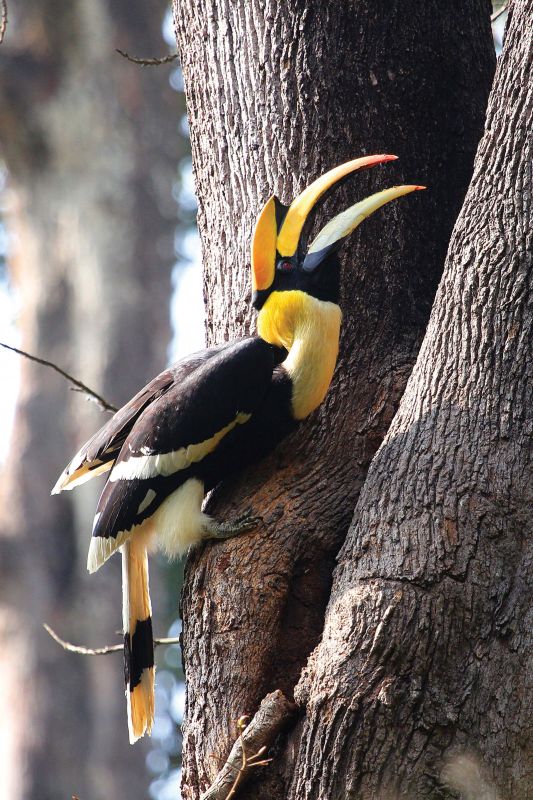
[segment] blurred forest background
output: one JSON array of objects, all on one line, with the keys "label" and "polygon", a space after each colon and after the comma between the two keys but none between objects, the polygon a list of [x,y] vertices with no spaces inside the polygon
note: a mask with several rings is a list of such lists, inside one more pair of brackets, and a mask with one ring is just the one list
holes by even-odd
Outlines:
[{"label": "blurred forest background", "polygon": [[[176,49],[171,16],[165,0],[18,0],[10,3],[7,31],[0,52],[0,340],[60,365],[118,407],[172,360],[203,345],[202,281],[195,223],[195,202],[181,72],[176,62],[160,67],[140,67],[118,55],[115,47],[136,55],[161,56]],[[130,747],[127,735],[121,656],[84,657],[64,652],[42,628],[45,621],[66,640],[95,647],[117,642],[121,619],[120,559],[112,559],[101,572],[89,577],[85,565],[94,508],[101,485],[96,480],[73,492],[50,498],[50,488],[77,447],[106,420],[105,414],[52,371],[0,348],[0,707],[0,800],[49,800],[74,794],[94,800],[148,797],[160,800],[179,797],[180,721],[184,704],[179,646],[158,649],[156,724],[153,737]],[[177,583],[180,567],[156,560],[152,567],[155,631],[160,636],[179,634]],[[494,21],[495,47],[500,50],[505,20],[505,13]]]}]

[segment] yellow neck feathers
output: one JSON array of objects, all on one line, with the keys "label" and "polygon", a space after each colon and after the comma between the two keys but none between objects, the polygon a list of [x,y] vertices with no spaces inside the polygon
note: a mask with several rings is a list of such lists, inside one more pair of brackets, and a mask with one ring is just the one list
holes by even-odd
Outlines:
[{"label": "yellow neck feathers", "polygon": [[283,347],[288,350],[288,355],[283,364],[293,383],[292,406],[293,415],[297,419],[302,419],[309,415],[324,399],[332,379],[338,354],[340,329],[342,315],[339,306],[331,302],[321,301],[301,291],[272,292],[259,314],[257,329],[260,337],[271,344]]}]

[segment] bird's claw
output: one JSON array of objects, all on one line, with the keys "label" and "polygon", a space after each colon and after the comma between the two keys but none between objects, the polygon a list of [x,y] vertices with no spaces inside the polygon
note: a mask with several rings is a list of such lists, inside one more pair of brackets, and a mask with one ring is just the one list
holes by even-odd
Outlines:
[{"label": "bird's claw", "polygon": [[229,522],[221,523],[212,519],[206,529],[206,534],[205,538],[222,540],[232,538],[250,532],[258,527],[262,522],[262,518],[249,511]]}]

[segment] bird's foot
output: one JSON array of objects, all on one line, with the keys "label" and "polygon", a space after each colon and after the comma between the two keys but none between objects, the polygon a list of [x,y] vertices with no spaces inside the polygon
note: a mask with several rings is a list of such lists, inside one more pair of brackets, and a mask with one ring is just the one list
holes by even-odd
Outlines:
[{"label": "bird's foot", "polygon": [[258,527],[262,521],[262,517],[254,515],[251,510],[228,522],[218,522],[212,518],[204,527],[204,538],[209,539],[224,540],[250,532]]}]

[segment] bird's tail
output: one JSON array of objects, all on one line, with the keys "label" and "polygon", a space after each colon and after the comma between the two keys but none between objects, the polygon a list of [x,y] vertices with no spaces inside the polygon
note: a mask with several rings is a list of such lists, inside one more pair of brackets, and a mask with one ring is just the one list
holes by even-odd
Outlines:
[{"label": "bird's tail", "polygon": [[150,734],[154,718],[154,656],[151,615],[151,605],[149,593],[148,560],[146,544],[142,536],[132,536],[122,547],[124,656],[126,691],[129,737],[132,744],[145,733]]}]

